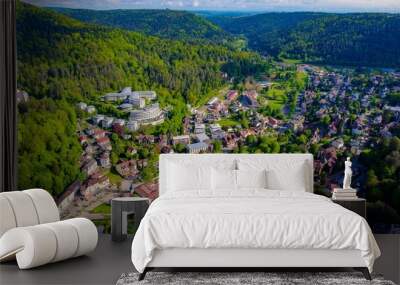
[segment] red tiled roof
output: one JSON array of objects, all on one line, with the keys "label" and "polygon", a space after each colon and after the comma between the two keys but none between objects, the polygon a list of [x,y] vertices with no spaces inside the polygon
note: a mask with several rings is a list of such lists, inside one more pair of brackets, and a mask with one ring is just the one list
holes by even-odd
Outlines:
[{"label": "red tiled roof", "polygon": [[107,137],[103,137],[96,139],[96,140],[98,144],[103,144],[111,142],[109,141],[111,140]]},{"label": "red tiled roof", "polygon": [[94,131],[94,135],[105,135],[106,133],[106,131],[101,129],[95,129]]},{"label": "red tiled roof", "polygon": [[143,184],[135,188],[134,191],[140,195],[140,196],[148,198],[152,201],[157,198],[159,194],[158,185],[158,181],[154,182],[151,182]]}]

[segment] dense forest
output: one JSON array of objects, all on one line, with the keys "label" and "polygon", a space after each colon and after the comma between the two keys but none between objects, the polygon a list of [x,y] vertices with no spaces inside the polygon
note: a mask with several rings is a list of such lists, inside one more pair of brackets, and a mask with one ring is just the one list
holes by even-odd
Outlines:
[{"label": "dense forest", "polygon": [[182,40],[193,42],[210,42],[224,44],[232,46],[235,42],[237,46],[241,41],[211,22],[202,17],[186,11],[162,10],[93,10],[81,9],[53,8],[58,12],[84,22],[105,25],[140,32],[147,34],[169,39]]},{"label": "dense forest", "polygon": [[370,203],[368,220],[372,223],[385,221],[387,223],[400,224],[400,187],[398,182],[400,174],[400,140],[397,136],[392,138],[383,140],[372,150],[368,152],[363,152],[361,156],[361,161],[368,169],[366,185],[368,202]]},{"label": "dense forest", "polygon": [[393,14],[374,14],[370,13],[350,14],[339,14],[304,12],[286,13],[266,13],[253,15],[248,13],[197,12],[193,13],[184,11],[160,10],[114,10],[100,11],[77,9],[53,8],[57,11],[79,20],[90,23],[95,23],[137,31],[164,38],[201,43],[218,43],[236,49],[242,49],[246,46],[265,55],[283,59],[295,59],[312,63],[361,66],[400,67],[400,16]]},{"label": "dense forest", "polygon": [[[163,39],[129,31],[83,23],[50,10],[18,2],[17,11],[18,71],[18,87],[28,92],[30,96],[29,102],[19,104],[19,178],[19,188],[42,187],[58,195],[73,181],[79,177],[78,160],[80,153],[80,148],[75,132],[77,122],[74,104],[82,100],[89,102],[109,91],[115,91],[129,85],[134,89],[152,89],[157,91],[161,105],[184,106],[188,104],[195,104],[225,84],[222,71],[240,78],[268,69],[268,63],[255,53],[234,51],[224,46],[207,44],[196,45],[183,42]],[[173,132],[181,123],[181,113],[173,112],[169,131]]]},{"label": "dense forest", "polygon": [[400,14],[372,14],[367,13],[355,14],[333,14],[300,12],[298,13],[268,13],[249,16],[237,17],[217,16],[208,18],[229,32],[239,35],[244,35],[248,40],[249,47],[266,55],[277,57],[294,59],[314,63],[361,66],[396,67],[400,67]]}]

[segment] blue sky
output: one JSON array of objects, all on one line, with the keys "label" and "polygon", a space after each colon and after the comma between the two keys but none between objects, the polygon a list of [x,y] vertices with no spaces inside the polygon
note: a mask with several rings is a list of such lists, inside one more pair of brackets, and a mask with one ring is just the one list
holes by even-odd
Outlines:
[{"label": "blue sky", "polygon": [[173,9],[200,10],[221,10],[270,11],[321,11],[344,12],[393,12],[400,13],[400,0],[23,0],[26,2],[41,6],[49,6],[75,8],[100,9],[162,9],[166,8]]}]

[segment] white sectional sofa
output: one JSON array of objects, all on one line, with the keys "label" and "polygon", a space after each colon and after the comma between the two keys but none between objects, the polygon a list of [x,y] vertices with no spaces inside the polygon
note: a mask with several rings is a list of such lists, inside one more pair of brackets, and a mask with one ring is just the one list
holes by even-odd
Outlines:
[{"label": "white sectional sofa", "polygon": [[7,192],[0,193],[0,262],[16,259],[20,269],[27,269],[62,260],[86,254],[94,250],[96,247],[98,239],[98,234],[95,226],[90,220],[83,218],[77,218],[61,221],[57,207],[53,199],[49,193],[42,189],[29,189],[31,190]]}]

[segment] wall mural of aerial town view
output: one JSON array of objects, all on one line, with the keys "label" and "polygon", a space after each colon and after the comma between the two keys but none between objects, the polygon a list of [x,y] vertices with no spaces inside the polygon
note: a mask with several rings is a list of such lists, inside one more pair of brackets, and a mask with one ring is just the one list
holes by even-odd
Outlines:
[{"label": "wall mural of aerial town view", "polygon": [[400,14],[265,13],[261,14],[234,12],[192,12],[168,10],[85,10],[61,8],[44,8],[18,1],[17,14],[18,65],[18,119],[19,189],[40,187],[49,191],[56,199],[64,217],[84,216],[90,218],[105,231],[109,231],[110,201],[113,197],[137,195],[155,199],[158,194],[158,154],[163,153],[252,153],[309,152],[314,155],[315,192],[330,197],[332,189],[342,184],[345,157],[351,156],[353,164],[353,187],[358,189],[358,195],[367,198],[368,220],[375,232],[400,232]]}]

